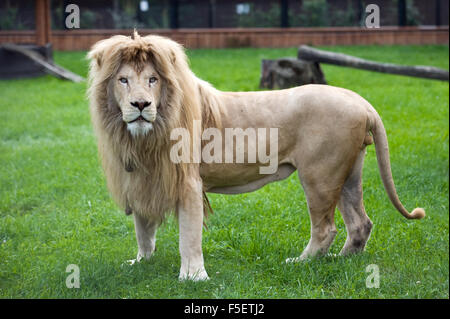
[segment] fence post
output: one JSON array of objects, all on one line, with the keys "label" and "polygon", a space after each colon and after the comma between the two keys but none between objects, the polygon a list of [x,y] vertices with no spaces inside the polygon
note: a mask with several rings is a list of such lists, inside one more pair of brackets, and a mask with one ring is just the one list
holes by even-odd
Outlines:
[{"label": "fence post", "polygon": [[441,11],[440,0],[435,0],[435,22],[436,26],[440,26],[441,25],[440,12]]},{"label": "fence post", "polygon": [[171,0],[169,6],[169,10],[170,28],[173,29],[177,29],[179,28],[178,9],[178,0]]},{"label": "fence post", "polygon": [[49,0],[36,0],[35,5],[35,10],[36,32],[36,45],[43,46],[51,42],[50,37],[51,24],[50,15],[50,9]]},{"label": "fence post", "polygon": [[398,22],[399,26],[406,26],[407,19],[406,4],[406,0],[398,0]]},{"label": "fence post", "polygon": [[208,27],[210,28],[214,28],[215,26],[215,14],[216,4],[216,0],[209,0],[208,5]]},{"label": "fence post", "polygon": [[282,28],[286,28],[289,27],[289,18],[288,11],[289,13],[288,6],[288,0],[280,0],[280,12],[281,26]]}]

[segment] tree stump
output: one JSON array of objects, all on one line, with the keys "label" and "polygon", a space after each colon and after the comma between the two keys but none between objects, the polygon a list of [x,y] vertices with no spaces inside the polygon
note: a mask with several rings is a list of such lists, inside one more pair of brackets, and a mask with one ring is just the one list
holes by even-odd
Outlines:
[{"label": "tree stump", "polygon": [[282,89],[308,84],[327,84],[319,63],[306,61],[288,57],[274,60],[262,59],[261,69],[260,88],[277,89]]}]

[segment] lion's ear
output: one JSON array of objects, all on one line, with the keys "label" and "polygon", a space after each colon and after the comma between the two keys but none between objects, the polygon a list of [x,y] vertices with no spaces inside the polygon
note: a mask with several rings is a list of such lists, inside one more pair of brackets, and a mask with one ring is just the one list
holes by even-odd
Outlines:
[{"label": "lion's ear", "polygon": [[96,62],[98,67],[100,68],[102,64],[103,53],[101,52],[100,52],[96,55],[95,60]]},{"label": "lion's ear", "polygon": [[131,39],[127,37],[121,35],[117,35],[110,38],[99,41],[93,45],[87,56],[88,59],[96,63],[97,67],[102,67],[104,61],[108,60],[109,62],[110,59],[115,61],[115,58],[119,55],[121,51]]},{"label": "lion's ear", "polygon": [[100,68],[102,64],[103,52],[103,50],[97,46],[94,46],[91,50],[87,55],[87,58],[92,61],[95,61],[98,67]]},{"label": "lion's ear", "polygon": [[172,50],[170,53],[170,60],[172,64],[175,64],[176,60],[176,53]]}]

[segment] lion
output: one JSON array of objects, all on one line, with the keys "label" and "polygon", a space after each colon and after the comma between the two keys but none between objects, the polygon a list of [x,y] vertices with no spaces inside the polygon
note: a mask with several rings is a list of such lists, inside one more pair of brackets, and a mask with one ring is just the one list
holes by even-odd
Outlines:
[{"label": "lion", "polygon": [[[425,216],[424,208],[416,208],[410,214],[399,200],[392,177],[386,132],[379,114],[364,98],[349,90],[332,86],[311,84],[283,90],[248,92],[222,92],[195,76],[189,67],[187,57],[182,46],[168,38],[154,35],[142,36],[135,32],[131,37],[119,35],[97,42],[87,55],[90,62],[88,95],[93,126],[97,138],[99,153],[109,189],[115,201],[126,213],[133,215],[138,249],[137,257],[132,262],[150,258],[155,250],[156,231],[169,213],[174,212],[179,226],[179,248],[181,259],[179,279],[204,280],[209,278],[204,266],[202,247],[202,230],[209,203],[205,193],[237,194],[254,191],[269,183],[285,179],[296,170],[304,190],[311,221],[311,231],[309,243],[299,257],[287,258],[286,262],[295,262],[326,254],[337,233],[334,220],[335,208],[339,208],[346,226],[347,237],[340,254],[345,255],[362,252],[370,236],[373,224],[365,211],[363,203],[362,170],[367,146],[374,143],[381,178],[390,201],[403,216],[409,219],[419,219]],[[223,131],[227,128],[277,128],[277,170],[270,174],[261,174],[258,167],[264,164],[258,161],[252,163],[191,161],[175,162],[171,159],[170,152],[175,143],[184,143],[187,148],[192,148],[193,139],[179,142],[171,139],[171,130],[183,127],[192,137],[200,137],[204,129],[213,128]],[[247,139],[246,146],[249,150],[259,146]]]}]

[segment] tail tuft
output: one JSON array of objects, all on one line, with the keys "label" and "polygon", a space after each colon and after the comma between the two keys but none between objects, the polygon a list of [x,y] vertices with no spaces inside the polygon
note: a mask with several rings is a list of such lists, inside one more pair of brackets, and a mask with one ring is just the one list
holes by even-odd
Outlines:
[{"label": "tail tuft", "polygon": [[410,219],[421,219],[425,217],[426,216],[425,211],[423,208],[416,208],[411,212],[410,217]]}]

